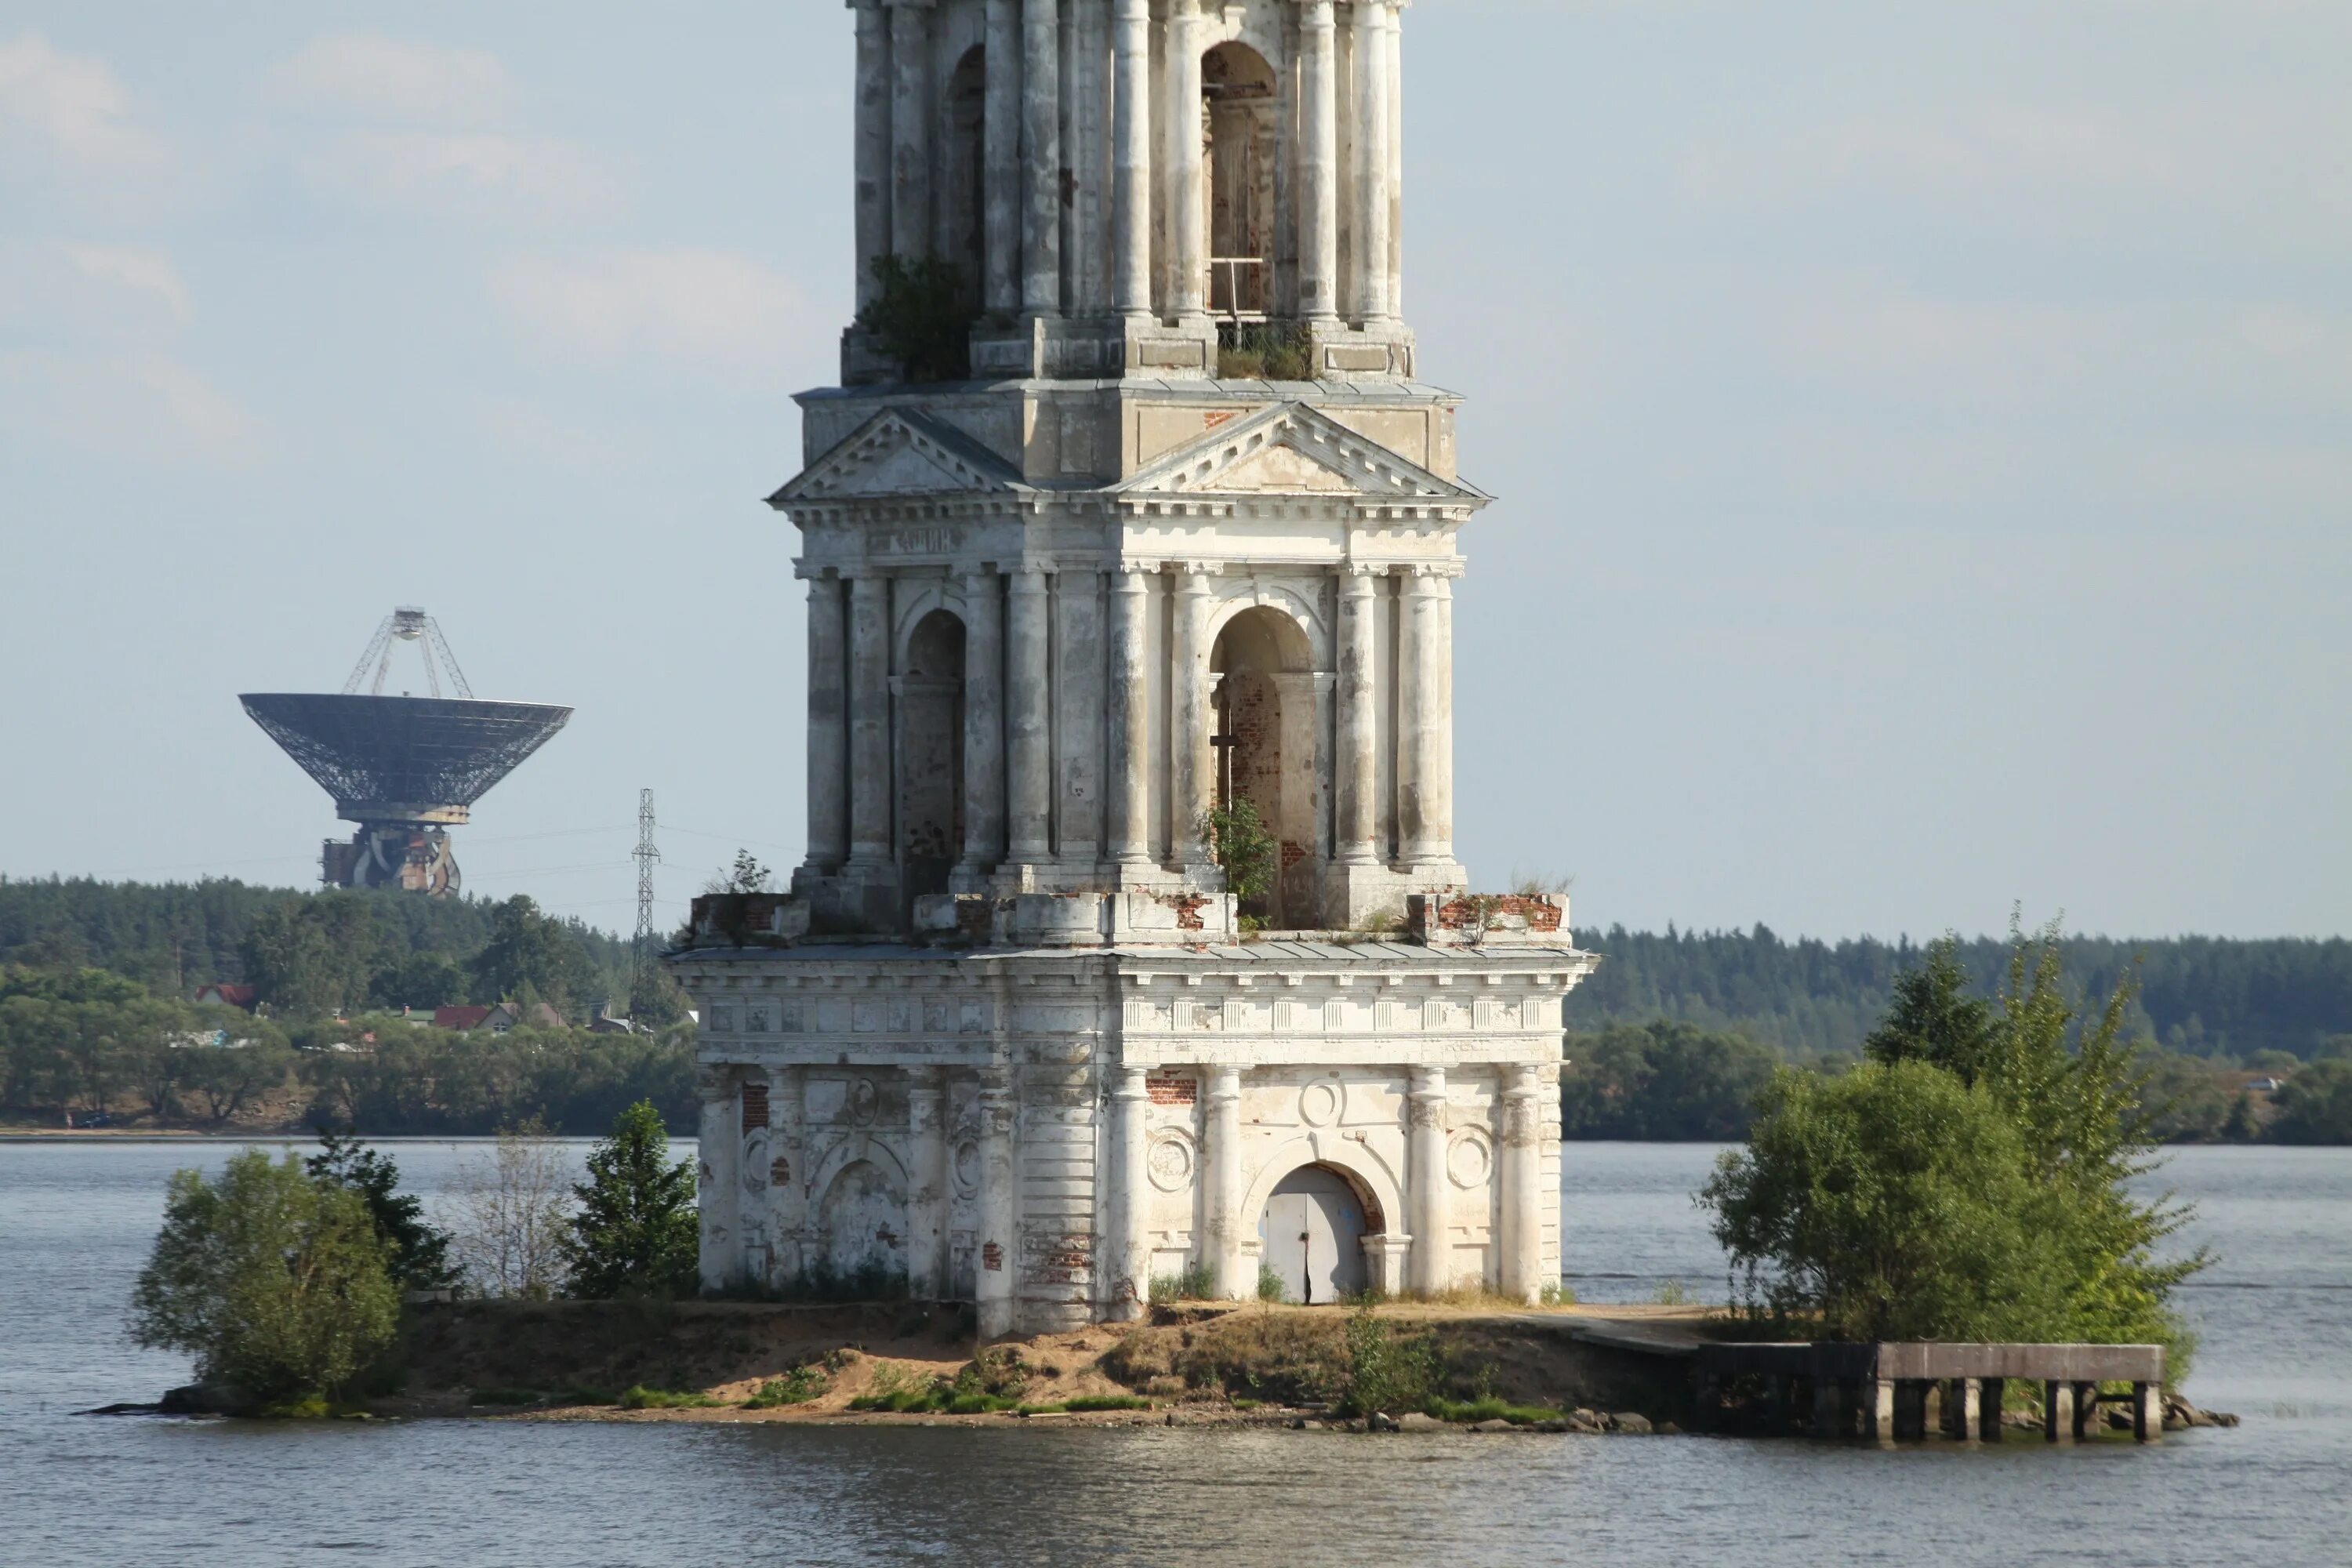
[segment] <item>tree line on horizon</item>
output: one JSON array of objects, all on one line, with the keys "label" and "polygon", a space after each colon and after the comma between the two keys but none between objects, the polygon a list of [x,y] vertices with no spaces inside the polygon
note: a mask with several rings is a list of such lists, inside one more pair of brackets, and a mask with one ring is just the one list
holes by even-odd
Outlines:
[{"label": "tree line on horizon", "polygon": [[[535,1115],[562,1129],[603,1126],[617,1106],[646,1098],[673,1117],[691,1114],[685,997],[666,976],[630,998],[628,944],[580,921],[545,915],[530,898],[432,900],[401,892],[299,891],[221,880],[157,885],[0,879],[0,1110],[21,1115],[121,1105],[225,1124],[297,1065],[315,1110],[376,1133],[481,1132]],[[1570,1139],[1727,1140],[1745,1136],[1757,1095],[1779,1063],[1851,1064],[1927,949],[1906,940],[1790,941],[1769,931],[1633,932],[1617,926],[1576,933],[1604,963],[1568,999],[1562,1127]],[[2071,935],[2055,939],[2070,1000],[2126,992],[2123,1030],[2145,1053],[2164,1139],[2352,1142],[2352,943],[2343,940],[2177,938],[2137,942]],[[662,1031],[653,1037],[591,1036],[579,1027],[457,1035],[402,1024],[398,1008],[507,1000],[547,1003],[576,1026],[607,999]],[[2007,940],[1953,941],[1956,970],[1990,994],[2013,954]],[[242,1023],[189,1003],[197,985],[224,982],[256,985],[264,1016]],[[2289,1080],[2273,1102],[2256,1102],[2228,1081],[2230,1068],[2277,1071]],[[191,1035],[226,1033],[253,1042],[253,1055],[183,1049]]]}]

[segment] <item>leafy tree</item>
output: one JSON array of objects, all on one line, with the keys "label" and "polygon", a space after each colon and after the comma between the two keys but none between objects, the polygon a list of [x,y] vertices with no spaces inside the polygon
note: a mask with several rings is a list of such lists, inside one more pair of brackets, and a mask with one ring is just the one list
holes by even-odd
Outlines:
[{"label": "leafy tree", "polygon": [[2222,1136],[2231,1103],[2212,1064],[2203,1059],[2174,1054],[2150,1055],[2146,1063],[2148,1073],[2145,1097],[2155,1114],[2152,1132],[2167,1143],[2208,1141]]},{"label": "leafy tree", "polygon": [[2253,1113],[2252,1097],[2248,1091],[2241,1089],[2231,1103],[2220,1130],[2220,1136],[2226,1141],[2235,1142],[2252,1142],[2260,1135],[2260,1128]]},{"label": "leafy tree", "polygon": [[1965,1087],[1951,1074],[1917,1060],[1867,1064],[1837,1079],[1781,1068],[1769,1085],[1747,1150],[1726,1153],[1701,1194],[1750,1307],[1780,1315],[1816,1311],[1828,1336],[1847,1339],[2030,1340],[2050,1338],[2063,1319],[2066,1279],[2042,1234],[2058,1200],[2030,1179],[2021,1133],[1988,1089]]},{"label": "leafy tree", "polygon": [[311,1178],[357,1194],[366,1206],[379,1239],[383,1243],[387,1266],[395,1282],[404,1289],[445,1289],[456,1279],[456,1270],[449,1261],[450,1235],[424,1220],[422,1201],[416,1195],[399,1192],[399,1172],[394,1160],[367,1145],[355,1135],[322,1126],[319,1133],[323,1152],[306,1160],[305,1167]]},{"label": "leafy tree", "polygon": [[572,1189],[580,1205],[562,1245],[570,1273],[568,1289],[572,1296],[597,1299],[630,1295],[673,1297],[694,1294],[698,1275],[698,1223],[694,1162],[668,1163],[667,1133],[661,1116],[649,1102],[640,1101],[625,1110],[587,1158],[590,1181]]},{"label": "leafy tree", "polygon": [[393,1010],[404,1007],[428,1010],[466,1000],[467,976],[457,962],[444,953],[413,951],[379,971],[370,984],[370,999],[376,1007]]},{"label": "leafy tree", "polygon": [[566,1012],[578,1009],[596,985],[596,976],[575,927],[571,923],[544,915],[531,898],[518,894],[497,907],[489,940],[472,964],[477,995],[509,1000],[529,988]]},{"label": "leafy tree", "polygon": [[250,1100],[283,1085],[295,1060],[283,1029],[271,1019],[247,1016],[235,1008],[200,1008],[199,1033],[212,1033],[226,1043],[191,1051],[183,1074],[184,1086],[202,1100],[205,1114],[216,1124],[227,1121]]},{"label": "leafy tree", "polygon": [[359,1194],[308,1177],[291,1152],[278,1164],[257,1149],[233,1155],[219,1179],[207,1182],[200,1171],[181,1171],[172,1177],[164,1223],[134,1289],[132,1336],[142,1345],[192,1353],[201,1379],[232,1385],[255,1404],[341,1392],[360,1369],[394,1339],[398,1300],[382,1243]]},{"label": "leafy tree", "polygon": [[2268,1130],[2276,1142],[2293,1144],[2352,1144],[2352,1060],[2337,1058],[2311,1064],[2289,1079],[2274,1097],[2275,1113]]},{"label": "leafy tree", "polygon": [[1612,1025],[1596,1035],[1570,1036],[1564,1047],[1570,1065],[1562,1080],[1562,1135],[1570,1139],[1725,1140],[1744,1136],[1751,1121],[1753,1098],[1771,1076],[1772,1054],[1739,1036],[1706,1031],[1685,1023],[1658,1020],[1645,1026]]},{"label": "leafy tree", "polygon": [[1243,906],[1255,903],[1271,891],[1279,865],[1280,845],[1265,824],[1255,804],[1244,795],[1203,814],[1201,831],[1217,864],[1223,869],[1228,889]]},{"label": "leafy tree", "polygon": [[[1984,1169],[1958,1173],[2020,1224],[2021,1256],[1993,1274],[2035,1338],[2114,1342],[2185,1342],[2168,1306],[2171,1289],[2207,1262],[2203,1254],[2159,1264],[2154,1251],[2189,1218],[2186,1210],[2137,1197],[2130,1184],[2153,1169],[2158,1109],[2148,1102],[2148,1069],[2125,1032],[2133,994],[2127,973],[2095,1014],[2079,1013],[2063,984],[2062,948],[2053,926],[2031,941],[2015,931],[2009,973],[1995,1007],[1975,1008],[1955,983],[1952,939],[1930,947],[1927,963],[1897,982],[1895,1005],[1870,1042],[1871,1071],[1845,1094],[1885,1097],[1868,1114],[1908,1121],[1909,1136],[1973,1145],[1990,1136],[1974,1099],[1964,1108],[1918,1073],[1937,1074],[1953,1089],[1981,1100],[2011,1135],[2000,1142],[2014,1178],[1996,1184]],[[1958,1167],[1902,1166],[1847,1101],[1794,1078],[1775,1080],[1744,1154],[1729,1155],[1702,1198],[1717,1214],[1717,1231],[1760,1300],[1778,1310],[1810,1304],[1846,1323],[1883,1321],[1895,1308],[1858,1310],[1903,1268],[1894,1256],[1948,1246],[1982,1271],[1995,1268],[1984,1238],[2002,1236],[1995,1216],[1942,1178]],[[1979,1313],[1965,1295],[1923,1286],[1932,1310],[1902,1318],[1913,1337],[1979,1337]],[[1875,1200],[1887,1170],[1922,1184],[1914,1205]],[[1931,1131],[1932,1113],[1958,1118],[1950,1130]]]},{"label": "leafy tree", "polygon": [[352,894],[331,893],[282,901],[255,916],[239,944],[245,974],[264,1003],[285,1013],[299,1016],[324,1016],[363,1003],[380,960],[383,940],[367,902]]}]

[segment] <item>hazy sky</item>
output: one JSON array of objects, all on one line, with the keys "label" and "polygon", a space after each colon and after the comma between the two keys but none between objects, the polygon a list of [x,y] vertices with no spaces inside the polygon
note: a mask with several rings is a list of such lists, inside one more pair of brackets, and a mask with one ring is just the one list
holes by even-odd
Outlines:
[{"label": "hazy sky", "polygon": [[[2352,8],[2336,0],[1958,0],[1898,5],[1422,0],[1406,13],[1407,307],[1428,378],[1465,393],[1463,471],[1501,499],[1469,528],[1457,622],[1459,849],[1485,886],[1517,868],[1574,874],[1578,922],[1748,924],[1817,934],[1999,929],[2012,903],[2110,933],[2331,933],[2352,930]],[[799,466],[793,390],[828,382],[849,299],[849,16],[836,0],[728,5],[9,2],[0,33],[0,872],[310,881],[331,805],[237,710],[241,689],[335,689],[393,603],[423,603],[441,620],[478,693],[576,705],[571,727],[479,805],[457,848],[470,887],[627,925],[636,790],[657,791],[667,900],[686,899],[739,842],[785,866],[802,848],[800,602],[793,531],[759,501]]]}]

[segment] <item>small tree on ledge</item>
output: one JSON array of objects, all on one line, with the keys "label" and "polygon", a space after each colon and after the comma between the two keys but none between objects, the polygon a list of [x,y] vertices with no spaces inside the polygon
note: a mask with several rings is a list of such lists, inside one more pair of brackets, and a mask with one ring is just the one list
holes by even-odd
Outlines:
[{"label": "small tree on ledge", "polygon": [[1244,796],[1203,814],[1201,829],[1214,859],[1225,874],[1227,890],[1244,906],[1263,898],[1271,890],[1279,864],[1279,844],[1266,827],[1255,804]]},{"label": "small tree on ledge", "polygon": [[934,255],[916,258],[887,254],[877,257],[871,265],[878,293],[857,313],[856,325],[871,335],[880,354],[898,363],[906,380],[918,383],[961,380],[970,375],[969,333],[976,314],[970,301],[963,275],[955,264]]}]

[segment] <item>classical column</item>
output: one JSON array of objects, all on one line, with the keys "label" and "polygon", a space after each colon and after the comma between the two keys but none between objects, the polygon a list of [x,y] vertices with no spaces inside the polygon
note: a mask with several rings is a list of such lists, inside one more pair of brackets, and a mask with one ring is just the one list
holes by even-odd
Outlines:
[{"label": "classical column", "polygon": [[856,0],[854,153],[854,225],[856,273],[856,303],[861,309],[874,300],[880,289],[873,270],[875,261],[891,249],[891,89],[889,70],[889,21],[881,0]]},{"label": "classical column", "polygon": [[1255,1279],[1243,1279],[1244,1195],[1239,1105],[1241,1075],[1235,1067],[1212,1067],[1206,1090],[1206,1150],[1205,1226],[1207,1241],[1202,1258],[1210,1267],[1216,1295],[1228,1299],[1241,1299],[1255,1294]]},{"label": "classical column", "polygon": [[1015,1146],[1015,1093],[1012,1067],[997,1064],[983,1070],[979,1099],[980,1194],[974,1269],[979,1337],[984,1342],[1009,1334],[1014,1328],[1015,1287],[1019,1258],[1017,1230],[1018,1195]]},{"label": "classical column", "polygon": [[1129,318],[1148,318],[1150,311],[1150,0],[1114,0],[1112,295],[1113,307]]},{"label": "classical column", "polygon": [[1337,315],[1338,258],[1337,52],[1332,0],[1305,0],[1300,8],[1299,208],[1297,220],[1299,310],[1309,319],[1329,320]]},{"label": "classical column", "polygon": [[1146,1142],[1148,1100],[1145,1068],[1139,1067],[1120,1067],[1111,1096],[1110,1154],[1113,1172],[1107,1214],[1109,1246],[1100,1288],[1103,1311],[1112,1321],[1129,1321],[1142,1316],[1148,1301],[1150,1255],[1148,1226],[1149,1185]]},{"label": "classical column", "polygon": [[803,1069],[796,1067],[774,1066],[767,1068],[771,1125],[771,1168],[765,1174],[770,1215],[772,1286],[781,1289],[797,1282],[807,1267],[803,1249],[806,1226],[805,1159],[806,1131]]},{"label": "classical column", "polygon": [[930,251],[930,122],[934,108],[930,86],[929,36],[931,0],[891,0],[892,72],[891,135],[892,245],[899,255],[915,258]]},{"label": "classical column", "polygon": [[974,874],[991,869],[1003,858],[1005,795],[1003,613],[1001,579],[988,567],[974,567],[961,574],[966,632],[964,689],[964,805],[965,838],[957,872]]},{"label": "classical column", "polygon": [[1402,286],[1402,143],[1401,18],[1407,0],[1395,0],[1385,7],[1386,20],[1388,202],[1387,304],[1391,316],[1403,316]]},{"label": "classical column", "polygon": [[1422,571],[1406,580],[1406,615],[1410,623],[1409,657],[1400,663],[1404,687],[1403,773],[1399,793],[1400,836],[1404,841],[1402,859],[1416,866],[1452,859],[1451,647],[1447,631],[1450,579],[1436,571]]},{"label": "classical column", "polygon": [[909,1292],[920,1300],[943,1300],[950,1293],[948,1279],[950,1187],[943,1083],[938,1068],[917,1068],[909,1071],[908,1085],[910,1168],[908,1262]]},{"label": "classical column", "polygon": [[1109,792],[1107,854],[1124,865],[1139,866],[1150,861],[1150,740],[1148,732],[1149,668],[1147,664],[1148,591],[1156,574],[1129,567],[1115,573],[1110,605],[1107,787]]},{"label": "classical column", "polygon": [[1036,865],[1050,857],[1051,771],[1049,634],[1049,595],[1044,571],[1027,566],[1012,574],[1009,594],[1007,683],[1010,818],[1008,860],[1024,865]]},{"label": "classical column", "polygon": [[1435,1294],[1451,1286],[1452,1261],[1446,1185],[1445,1073],[1441,1066],[1413,1068],[1408,1098],[1409,1142],[1407,1160],[1409,1189],[1407,1203],[1412,1238],[1408,1288],[1422,1294]]},{"label": "classical column", "polygon": [[1538,1067],[1528,1063],[1508,1068],[1502,1095],[1501,1209],[1501,1293],[1534,1305],[1538,1300],[1545,1282],[1542,1277],[1541,1082]]},{"label": "classical column", "polygon": [[1370,569],[1349,565],[1341,575],[1339,614],[1337,815],[1338,858],[1346,863],[1368,865],[1378,863],[1378,795],[1375,706],[1377,689],[1376,636],[1380,578]]},{"label": "classical column", "polygon": [[1202,837],[1202,820],[1210,806],[1214,779],[1207,711],[1209,647],[1206,640],[1211,593],[1205,571],[1191,564],[1180,569],[1171,616],[1170,709],[1171,819],[1168,829],[1171,858],[1180,868],[1206,865],[1207,852]]},{"label": "classical column", "polygon": [[847,710],[845,701],[845,628],[841,579],[823,570],[812,570],[808,577],[808,625],[806,721],[807,868],[827,873],[837,870],[848,853]]},{"label": "classical column", "polygon": [[1104,812],[1102,756],[1105,731],[1105,660],[1101,574],[1094,571],[1065,569],[1054,578],[1056,733],[1056,754],[1053,769],[1056,796],[1056,855],[1064,866],[1091,873],[1098,858]]},{"label": "classical column", "polygon": [[1022,308],[1030,316],[1053,316],[1060,311],[1062,186],[1064,165],[1060,134],[1059,0],[1024,0],[1023,178],[1024,182]]},{"label": "classical column", "polygon": [[1105,166],[1106,20],[1102,0],[1076,0],[1068,23],[1070,81],[1065,161],[1071,172],[1070,199],[1065,210],[1069,225],[1068,266],[1070,308],[1083,314],[1099,313],[1108,304],[1104,181]]},{"label": "classical column", "polygon": [[739,1105],[732,1069],[705,1067],[695,1073],[699,1108],[698,1169],[700,1280],[704,1290],[718,1290],[734,1284],[742,1268],[739,1209],[740,1135]]},{"label": "classical column", "polygon": [[1018,312],[1023,299],[1021,150],[1022,36],[1019,0],[987,0],[985,17],[983,125],[983,231],[985,252],[984,300],[989,310],[1009,315]]},{"label": "classical column", "polygon": [[888,728],[888,579],[866,570],[852,579],[849,638],[850,862],[868,868],[887,865],[891,858],[889,835],[890,753]]},{"label": "classical column", "polygon": [[1166,25],[1166,124],[1170,162],[1166,189],[1171,254],[1170,294],[1162,313],[1170,318],[1197,316],[1204,311],[1208,261],[1203,158],[1203,95],[1200,19],[1197,0],[1169,0]]},{"label": "classical column", "polygon": [[1353,39],[1357,113],[1353,117],[1356,202],[1354,240],[1350,252],[1352,280],[1350,311],[1367,325],[1387,321],[1391,314],[1387,289],[1389,252],[1389,199],[1387,23],[1385,0],[1353,0]]}]

